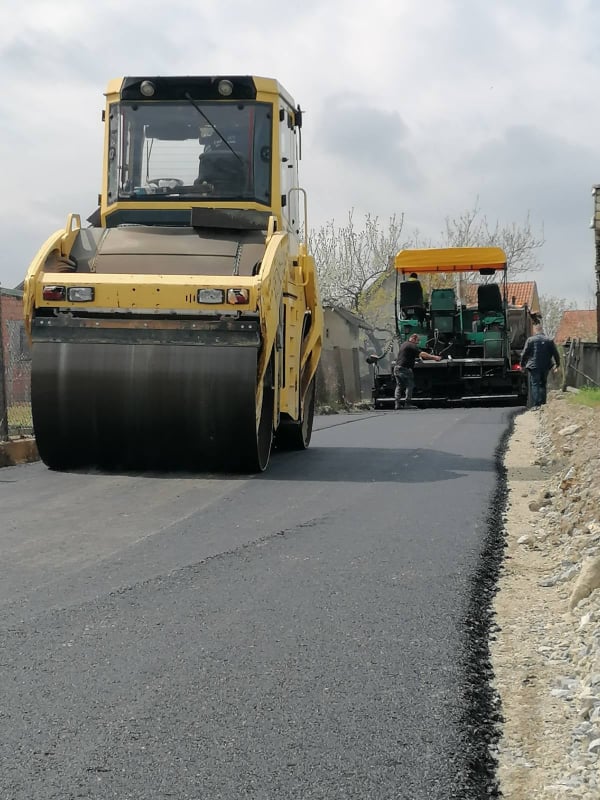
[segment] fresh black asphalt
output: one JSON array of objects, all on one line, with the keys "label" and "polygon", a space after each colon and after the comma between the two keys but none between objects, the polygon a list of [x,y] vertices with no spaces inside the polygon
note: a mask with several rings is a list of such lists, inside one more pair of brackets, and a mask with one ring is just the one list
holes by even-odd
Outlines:
[{"label": "fresh black asphalt", "polygon": [[488,664],[489,608],[502,555],[502,518],[505,486],[500,457],[513,415],[512,409],[478,408],[369,413],[318,418],[311,448],[303,453],[275,454],[266,473],[246,479],[237,476],[50,473],[42,464],[4,469],[0,474],[0,676],[0,797],[4,800],[69,800],[73,798],[212,800],[350,800],[472,800],[498,795],[489,747],[495,742],[497,713]]}]

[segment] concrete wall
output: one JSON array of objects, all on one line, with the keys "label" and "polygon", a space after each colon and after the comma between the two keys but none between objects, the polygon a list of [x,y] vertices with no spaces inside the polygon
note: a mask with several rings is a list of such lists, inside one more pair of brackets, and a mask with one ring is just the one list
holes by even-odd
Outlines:
[{"label": "concrete wall", "polygon": [[332,350],[338,348],[349,350],[359,346],[359,329],[357,325],[353,325],[345,318],[338,314],[335,310],[326,308],[324,311],[324,327],[323,350]]},{"label": "concrete wall", "polygon": [[[332,309],[325,308],[324,313],[324,333],[323,348],[317,378],[317,405],[353,404],[370,395],[370,391],[365,395],[363,375],[368,372],[361,346],[361,331],[358,318],[354,321]],[[361,361],[365,368],[361,369]]]},{"label": "concrete wall", "polygon": [[333,405],[349,403],[355,403],[361,400],[361,388],[359,370],[359,353],[357,349],[335,348],[322,352],[318,375],[317,390],[317,404]]}]

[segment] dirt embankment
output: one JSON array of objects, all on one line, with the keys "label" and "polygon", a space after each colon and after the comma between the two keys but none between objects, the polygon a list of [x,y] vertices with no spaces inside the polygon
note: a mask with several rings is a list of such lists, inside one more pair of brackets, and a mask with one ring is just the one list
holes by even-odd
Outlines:
[{"label": "dirt embankment", "polygon": [[501,698],[504,721],[498,754],[498,770],[502,795],[509,800],[541,800],[561,798],[600,799],[600,411],[569,403],[569,393],[551,392],[548,404],[538,411],[527,411],[518,416],[505,458],[509,490],[506,526],[506,552],[494,608],[499,630],[491,646],[496,685]]}]

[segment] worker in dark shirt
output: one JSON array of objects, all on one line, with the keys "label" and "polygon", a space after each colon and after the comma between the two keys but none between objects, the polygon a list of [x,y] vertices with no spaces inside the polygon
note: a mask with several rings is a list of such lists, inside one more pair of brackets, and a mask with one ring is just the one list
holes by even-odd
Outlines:
[{"label": "worker in dark shirt", "polygon": [[556,371],[560,364],[560,357],[555,342],[549,337],[544,334],[541,325],[537,324],[533,326],[533,335],[527,339],[520,360],[521,368],[527,370],[528,374],[531,393],[531,403],[534,409],[546,403],[548,374],[554,361],[554,370]]},{"label": "worker in dark shirt", "polygon": [[412,398],[415,382],[413,369],[417,358],[425,360],[442,361],[441,356],[431,354],[420,349],[418,345],[419,338],[418,334],[413,334],[400,346],[394,369],[394,376],[396,383],[395,396],[395,409],[408,408],[417,408],[412,403]]}]

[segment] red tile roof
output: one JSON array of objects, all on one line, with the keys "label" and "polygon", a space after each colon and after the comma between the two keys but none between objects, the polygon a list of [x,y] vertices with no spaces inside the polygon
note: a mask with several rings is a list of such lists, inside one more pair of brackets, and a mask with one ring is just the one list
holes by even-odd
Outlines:
[{"label": "red tile roof", "polygon": [[557,344],[563,344],[570,339],[575,338],[587,342],[597,342],[597,314],[596,310],[569,310],[564,312],[554,338]]},{"label": "red tile roof", "polygon": [[[527,305],[532,311],[539,311],[539,308],[534,308],[537,303],[537,289],[535,280],[528,282],[511,282],[507,283],[507,292],[509,305],[522,306]],[[477,284],[467,284],[465,288],[466,302],[467,305],[477,305]],[[501,285],[501,292],[503,287]]]},{"label": "red tile roof", "polygon": [[533,307],[537,291],[536,284],[533,280],[529,282],[515,282],[507,284],[507,289],[508,301],[510,305],[522,306],[526,305],[530,308]]}]

